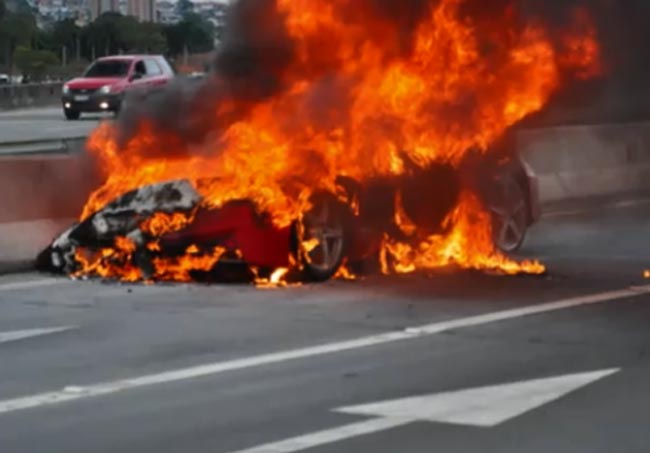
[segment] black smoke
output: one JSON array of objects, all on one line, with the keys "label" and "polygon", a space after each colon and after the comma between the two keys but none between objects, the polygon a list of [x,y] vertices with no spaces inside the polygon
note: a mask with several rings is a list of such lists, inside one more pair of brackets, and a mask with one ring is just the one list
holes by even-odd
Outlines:
[{"label": "black smoke", "polygon": [[590,124],[638,121],[650,119],[650,81],[648,77],[650,70],[650,1],[643,0],[523,0],[522,5],[527,15],[544,18],[550,24],[560,27],[570,20],[571,11],[578,7],[588,9],[595,23],[602,52],[603,70],[601,76],[588,80],[571,83],[558,92],[543,111],[526,121],[526,125],[539,126],[562,124]]},{"label": "black smoke", "polygon": [[[207,135],[224,128],[247,113],[255,104],[285,90],[291,77],[290,71],[304,71],[299,75],[323,81],[315,85],[314,94],[320,98],[311,102],[313,114],[321,114],[324,122],[335,113],[340,116],[335,104],[345,98],[345,91],[333,75],[337,63],[327,51],[327,41],[335,37],[325,36],[310,44],[310,65],[306,68],[296,64],[296,46],[286,30],[284,18],[278,10],[275,0],[239,0],[231,6],[224,40],[215,57],[213,70],[207,80],[199,84],[179,82],[170,89],[136,105],[124,114],[119,126],[124,140],[132,136],[143,118],[154,127],[182,138],[181,145],[172,147],[178,153],[188,152],[192,144],[202,142]],[[525,120],[522,124],[530,126],[643,120],[650,117],[650,91],[647,74],[650,67],[650,2],[646,0],[477,0],[464,0],[462,13],[472,20],[480,33],[499,33],[496,19],[512,14],[523,25],[532,20],[542,22],[552,30],[560,30],[569,25],[577,8],[587,8],[595,23],[603,56],[603,74],[595,78],[567,83],[543,111]],[[368,27],[368,39],[381,43],[388,58],[398,58],[407,54],[412,47],[414,32],[421,20],[427,16],[439,0],[336,0],[337,13],[342,22],[379,25]]]}]

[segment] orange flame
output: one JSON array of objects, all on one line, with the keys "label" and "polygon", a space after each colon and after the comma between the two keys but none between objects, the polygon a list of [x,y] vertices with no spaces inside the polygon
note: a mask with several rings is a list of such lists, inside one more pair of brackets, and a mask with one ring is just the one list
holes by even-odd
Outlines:
[{"label": "orange flame", "polygon": [[386,239],[382,256],[382,270],[387,274],[391,269],[398,273],[409,273],[419,269],[434,269],[452,265],[467,269],[477,269],[495,271],[505,274],[531,273],[538,274],[545,272],[545,267],[537,261],[529,261],[517,262],[498,252],[493,244],[491,220],[490,215],[483,210],[478,199],[469,192],[463,192],[458,205],[445,221],[445,225],[451,228],[447,234],[432,235],[414,246]]},{"label": "orange flame", "polygon": [[159,237],[166,233],[174,231],[179,231],[191,223],[192,219],[190,216],[180,212],[171,213],[157,212],[150,217],[143,221],[140,226],[141,230],[155,237]]},{"label": "orange flame", "polygon": [[82,277],[88,275],[95,275],[104,278],[112,278],[118,276],[121,280],[132,282],[142,280],[143,276],[141,270],[131,262],[131,257],[136,248],[135,244],[129,238],[117,237],[112,248],[109,247],[91,251],[83,248],[77,248],[75,255],[77,261],[80,265],[81,270],[73,275],[73,277]]},{"label": "orange flame", "polygon": [[335,278],[339,279],[352,281],[357,280],[357,276],[348,268],[347,264],[344,263],[338,270],[334,277]]},{"label": "orange flame", "polygon": [[185,255],[175,258],[166,257],[162,258],[157,257],[153,259],[153,263],[155,270],[152,279],[156,280],[179,281],[188,281],[192,280],[190,273],[193,271],[202,271],[206,272],[210,271],[226,251],[223,247],[215,247],[209,254],[201,254],[198,247],[194,246],[190,246],[186,251]]},{"label": "orange flame", "polygon": [[[487,25],[462,14],[463,0],[440,0],[414,30],[408,44],[404,43],[403,30],[368,12],[357,12],[343,21],[341,12],[350,0],[277,0],[277,5],[296,54],[282,78],[284,89],[249,108],[241,119],[229,122],[224,119],[238,101],[227,97],[213,107],[214,131],[202,144],[188,145],[181,137],[157,128],[145,119],[140,119],[136,134],[124,144],[118,143],[115,127],[105,122],[92,135],[87,146],[98,157],[107,181],[90,196],[81,218],[85,218],[124,192],[143,185],[183,177],[192,181],[208,206],[219,206],[231,199],[249,199],[271,215],[275,225],[285,226],[305,212],[310,195],[317,190],[335,191],[335,177],[345,175],[361,181],[377,175],[399,175],[406,172],[403,156],[422,167],[436,162],[458,165],[469,149],[487,150],[513,124],[541,109],[566,76],[589,77],[600,71],[600,53],[592,20],[585,10],[576,11],[573,26],[566,30],[562,40],[553,39],[543,24],[532,21],[522,25],[509,9]],[[489,218],[476,198],[466,193],[447,221],[448,234],[428,237],[416,246],[385,240],[383,256],[390,256],[396,272],[454,264],[464,268],[491,269],[507,273],[544,271],[541,264],[534,262],[517,263],[496,252],[491,240]],[[188,216],[157,214],[143,226],[153,237],[191,222]],[[156,261],[156,275],[185,280],[187,266],[205,267],[206,262],[190,260],[171,263]],[[88,257],[78,256],[85,273],[112,274]],[[132,279],[137,272],[122,270],[116,275]],[[129,253],[116,245],[112,252],[122,257]],[[398,223],[407,230],[412,230],[401,218]],[[210,261],[220,253],[201,258]]]},{"label": "orange flame", "polygon": [[[289,273],[290,269],[283,267],[273,270],[270,276],[266,278],[262,277],[257,277],[254,281],[257,287],[261,288],[270,289],[280,288],[290,286],[286,279]],[[293,286],[299,286],[299,283],[293,283]]]}]

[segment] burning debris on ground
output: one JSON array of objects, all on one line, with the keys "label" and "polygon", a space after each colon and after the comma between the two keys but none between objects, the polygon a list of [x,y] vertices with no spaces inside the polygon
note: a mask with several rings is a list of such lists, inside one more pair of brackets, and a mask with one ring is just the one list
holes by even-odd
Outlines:
[{"label": "burning debris on ground", "polygon": [[74,275],[136,280],[211,280],[235,273],[266,283],[305,278],[323,280],[338,275],[349,275],[372,260],[387,274],[450,266],[497,271],[507,274],[544,272],[544,265],[533,261],[517,262],[502,253],[517,250],[534,215],[530,204],[535,184],[505,138],[512,125],[543,108],[552,94],[567,81],[592,77],[601,69],[596,30],[587,9],[574,8],[560,28],[524,13],[516,2],[503,1],[503,9],[487,8],[469,0],[417,0],[402,2],[369,0],[241,0],[232,7],[229,33],[217,60],[217,71],[195,90],[164,93],[148,109],[147,104],[113,124],[103,123],[87,142],[106,180],[88,200],[79,223],[59,238],[40,258],[41,266]]}]

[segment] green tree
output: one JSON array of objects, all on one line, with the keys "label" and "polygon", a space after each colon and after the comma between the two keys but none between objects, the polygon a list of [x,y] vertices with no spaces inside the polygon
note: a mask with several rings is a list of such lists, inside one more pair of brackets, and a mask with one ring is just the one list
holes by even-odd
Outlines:
[{"label": "green tree", "polygon": [[81,30],[72,19],[66,19],[61,21],[56,22],[46,29],[38,30],[34,42],[34,47],[38,49],[51,51],[58,55],[62,60],[65,58],[66,66],[79,60]]},{"label": "green tree", "polygon": [[136,18],[130,16],[120,17],[117,23],[117,39],[118,45],[121,51],[132,53],[136,52],[143,53],[165,53],[167,48],[167,44],[162,32],[162,26],[149,22],[138,22]]},{"label": "green tree", "polygon": [[85,46],[84,53],[87,59],[92,59],[101,56],[115,54],[119,53],[120,49],[118,33],[118,23],[123,16],[115,12],[108,12],[99,16],[95,21],[90,24],[82,31],[82,35]]},{"label": "green tree", "polygon": [[55,53],[47,50],[36,50],[25,47],[18,47],[15,52],[15,65],[19,68],[23,75],[27,75],[31,81],[38,81],[45,75],[50,67],[58,65],[59,61]]},{"label": "green tree", "polygon": [[177,14],[181,16],[183,18],[185,18],[188,14],[193,13],[194,9],[194,7],[193,3],[189,0],[179,0],[176,6],[176,10]]},{"label": "green tree", "polygon": [[76,59],[80,52],[79,48],[80,44],[81,28],[77,25],[73,19],[67,19],[55,23],[51,31],[51,36],[53,45],[57,53],[65,48],[68,60]]},{"label": "green tree", "polygon": [[31,14],[35,12],[30,6],[27,0],[5,0],[6,8],[9,11],[19,13],[26,13]]},{"label": "green tree", "polygon": [[148,22],[146,23],[142,23],[138,37],[136,50],[148,53],[162,54],[167,52],[167,42],[163,34],[163,29],[161,25]]},{"label": "green tree", "polygon": [[14,12],[7,10],[0,22],[0,48],[3,54],[5,63],[8,67],[9,72],[12,73],[14,64],[14,55],[15,51],[18,46],[29,46],[37,30],[35,18],[31,13],[23,12]]},{"label": "green tree", "polygon": [[193,13],[188,13],[180,22],[165,27],[164,34],[167,41],[168,52],[172,55],[179,55],[187,51],[191,53],[198,53],[211,51],[214,47],[214,37],[215,31],[213,25],[208,21],[197,14]]}]

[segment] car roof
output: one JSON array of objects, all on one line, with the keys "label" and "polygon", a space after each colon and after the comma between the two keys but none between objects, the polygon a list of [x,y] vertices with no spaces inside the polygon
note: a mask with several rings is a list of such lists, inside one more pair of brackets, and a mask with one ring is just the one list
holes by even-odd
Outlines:
[{"label": "car roof", "polygon": [[142,54],[140,55],[117,55],[101,57],[96,60],[99,61],[122,60],[129,60],[129,61],[142,58],[163,58],[163,55],[148,55]]}]

